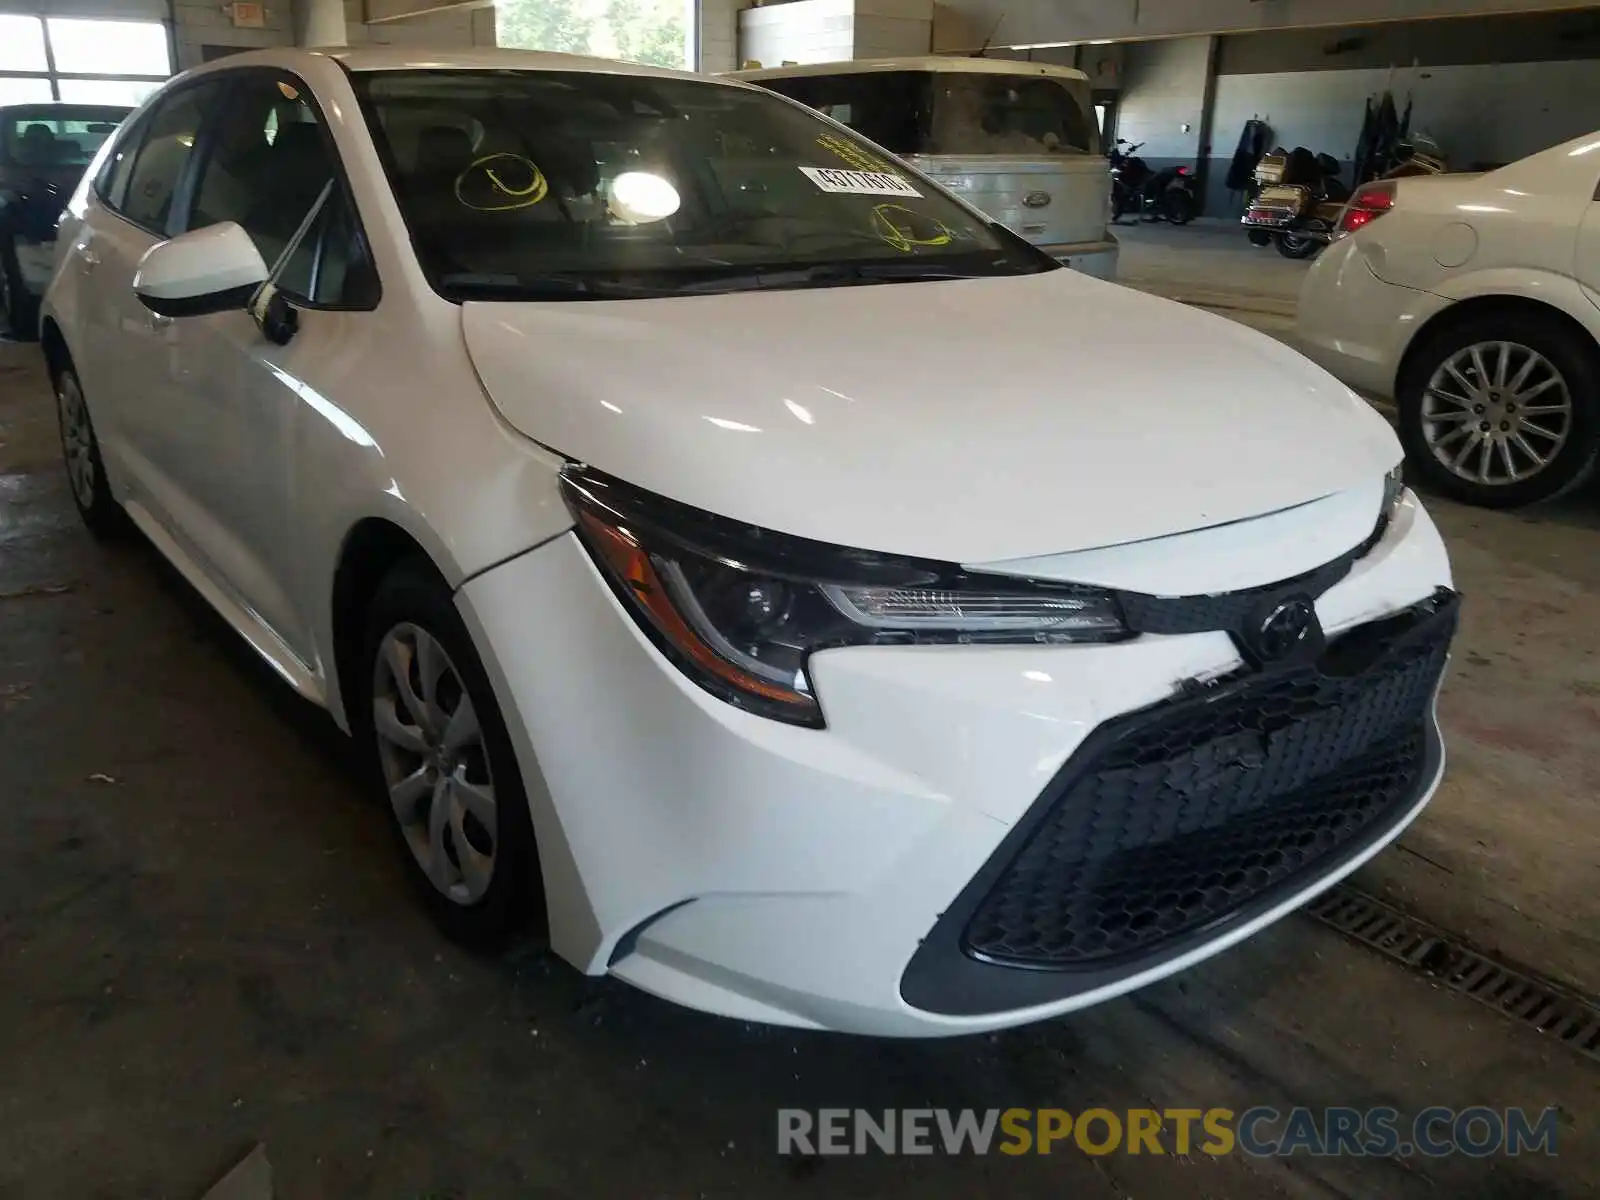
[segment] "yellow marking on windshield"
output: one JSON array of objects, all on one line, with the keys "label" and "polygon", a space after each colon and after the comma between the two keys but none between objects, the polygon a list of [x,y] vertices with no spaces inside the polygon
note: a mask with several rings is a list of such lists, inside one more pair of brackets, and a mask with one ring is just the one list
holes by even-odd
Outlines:
[{"label": "yellow marking on windshield", "polygon": [[867,171],[899,175],[892,166],[885,161],[862,148],[834,134],[823,134],[816,139],[817,144],[857,169]]},{"label": "yellow marking on windshield", "polygon": [[[955,232],[943,222],[920,213],[904,205],[890,202],[874,205],[872,212],[872,225],[879,238],[896,250],[907,253],[918,247],[938,247],[948,245],[955,239]],[[931,227],[931,236],[917,236],[916,225]]]},{"label": "yellow marking on windshield", "polygon": [[[454,188],[455,197],[465,208],[481,212],[505,212],[530,207],[542,201],[548,193],[548,182],[539,167],[531,160],[523,156],[507,152],[498,152],[475,159],[456,178]],[[463,190],[474,174],[481,171],[493,191],[508,200],[484,203],[468,199]],[[526,183],[522,182],[519,176],[526,176]]]}]

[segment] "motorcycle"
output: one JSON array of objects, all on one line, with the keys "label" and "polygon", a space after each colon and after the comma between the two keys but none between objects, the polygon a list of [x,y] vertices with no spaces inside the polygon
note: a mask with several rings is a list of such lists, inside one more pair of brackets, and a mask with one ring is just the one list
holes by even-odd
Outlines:
[{"label": "motorcycle", "polygon": [[[1339,163],[1328,154],[1313,155],[1302,147],[1287,155],[1280,148],[1263,157],[1255,172],[1257,188],[1242,219],[1251,243],[1259,245],[1275,242],[1280,253],[1291,259],[1309,258],[1330,242],[1352,193],[1338,178]],[[1422,134],[1396,145],[1380,173],[1374,177],[1380,180],[1445,173],[1449,167],[1436,142]]]},{"label": "motorcycle", "polygon": [[1255,188],[1242,221],[1252,244],[1274,243],[1283,256],[1293,259],[1309,258],[1329,241],[1340,210],[1349,198],[1351,190],[1339,179],[1340,165],[1330,154],[1314,154],[1303,146],[1288,153],[1278,147],[1261,158],[1253,173]]},{"label": "motorcycle", "polygon": [[1164,220],[1177,225],[1187,224],[1197,215],[1199,208],[1196,179],[1189,167],[1181,165],[1154,172],[1136,153],[1144,144],[1118,139],[1108,156],[1112,180],[1112,221],[1119,222],[1125,213],[1132,212],[1150,222]]}]

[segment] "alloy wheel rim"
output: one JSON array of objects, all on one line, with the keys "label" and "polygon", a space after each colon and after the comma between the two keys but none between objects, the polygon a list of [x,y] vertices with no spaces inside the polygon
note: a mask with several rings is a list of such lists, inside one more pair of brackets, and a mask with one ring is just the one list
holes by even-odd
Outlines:
[{"label": "alloy wheel rim", "polygon": [[87,409],[75,377],[66,374],[58,387],[58,403],[62,442],[70,483],[75,497],[80,506],[87,509],[93,506],[95,495],[95,471],[92,449],[93,444]]},{"label": "alloy wheel rim", "polygon": [[1435,369],[1423,394],[1421,416],[1423,437],[1434,458],[1455,476],[1476,485],[1498,487],[1523,482],[1544,471],[1566,445],[1572,430],[1574,411],[1569,385],[1557,367],[1533,348],[1510,340],[1475,343],[1455,352]]},{"label": "alloy wheel rim", "polygon": [[492,882],[498,841],[495,791],[480,723],[457,669],[442,645],[418,625],[402,623],[390,630],[381,641],[374,670],[372,711],[378,751],[391,807],[417,863],[438,893],[464,907],[482,899]]}]

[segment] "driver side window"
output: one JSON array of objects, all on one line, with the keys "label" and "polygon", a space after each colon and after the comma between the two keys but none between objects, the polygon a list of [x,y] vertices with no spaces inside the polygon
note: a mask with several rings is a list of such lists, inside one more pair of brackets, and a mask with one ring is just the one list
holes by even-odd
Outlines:
[{"label": "driver side window", "polygon": [[250,235],[269,270],[275,267],[326,188],[332,187],[314,223],[291,252],[277,279],[282,291],[305,303],[335,306],[366,306],[374,292],[375,277],[329,139],[304,85],[290,76],[251,71],[233,82],[212,122],[187,224],[191,231],[224,221],[235,221]]}]

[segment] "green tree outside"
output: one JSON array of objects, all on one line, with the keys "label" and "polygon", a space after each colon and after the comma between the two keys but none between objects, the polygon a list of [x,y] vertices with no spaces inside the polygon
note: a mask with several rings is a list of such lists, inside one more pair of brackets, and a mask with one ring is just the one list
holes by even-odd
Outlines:
[{"label": "green tree outside", "polygon": [[575,53],[590,53],[664,67],[681,68],[687,66],[684,0],[496,0],[497,41],[501,46]]}]

